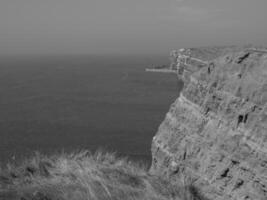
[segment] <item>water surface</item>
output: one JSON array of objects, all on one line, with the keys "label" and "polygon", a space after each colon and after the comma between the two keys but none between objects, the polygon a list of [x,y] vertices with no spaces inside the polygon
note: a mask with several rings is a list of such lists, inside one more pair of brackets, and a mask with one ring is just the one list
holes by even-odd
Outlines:
[{"label": "water surface", "polygon": [[133,157],[150,158],[150,147],[152,138],[168,110],[170,105],[177,97],[181,88],[181,84],[173,74],[161,74],[144,72],[144,68],[152,64],[166,64],[169,58],[158,56],[87,56],[46,56],[24,57],[2,57],[0,61],[0,159],[2,163],[13,157],[20,158],[36,150],[47,153],[61,150],[70,151],[78,149],[87,149],[94,150],[100,147]]}]

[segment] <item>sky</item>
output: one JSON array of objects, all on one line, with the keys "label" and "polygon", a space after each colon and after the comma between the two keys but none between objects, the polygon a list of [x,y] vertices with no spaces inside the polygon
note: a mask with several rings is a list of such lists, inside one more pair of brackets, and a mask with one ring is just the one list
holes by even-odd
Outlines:
[{"label": "sky", "polygon": [[267,46],[267,0],[0,0],[0,54],[123,54],[168,54],[170,50],[186,47],[229,45],[242,45],[251,44]]}]

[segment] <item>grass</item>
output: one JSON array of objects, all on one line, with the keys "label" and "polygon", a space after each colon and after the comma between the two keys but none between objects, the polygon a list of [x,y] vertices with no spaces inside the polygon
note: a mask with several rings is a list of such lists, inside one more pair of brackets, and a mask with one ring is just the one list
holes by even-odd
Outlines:
[{"label": "grass", "polygon": [[0,170],[0,200],[100,200],[104,199],[111,200],[163,200],[167,199],[188,200],[198,199],[193,194],[192,189],[183,186],[173,185],[161,177],[153,176],[148,173],[148,167],[141,163],[134,163],[126,158],[117,157],[114,153],[109,153],[97,152],[93,154],[87,151],[83,151],[77,153],[56,155],[48,157],[37,153],[31,158],[18,165],[13,164],[8,164],[5,168]]}]

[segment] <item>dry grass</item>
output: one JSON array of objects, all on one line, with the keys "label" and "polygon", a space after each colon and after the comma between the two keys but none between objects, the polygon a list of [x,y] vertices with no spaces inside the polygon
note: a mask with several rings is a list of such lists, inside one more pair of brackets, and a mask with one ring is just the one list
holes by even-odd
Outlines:
[{"label": "dry grass", "polygon": [[104,199],[115,200],[148,200],[146,199],[156,200],[175,199],[180,200],[199,199],[192,197],[191,189],[183,186],[172,185],[162,178],[150,175],[147,171],[147,167],[139,163],[133,163],[127,159],[118,157],[115,154],[99,152],[92,154],[87,151],[77,153],[56,155],[48,157],[37,153],[36,155],[17,166],[9,164],[6,168],[0,170],[0,199],[3,200],[91,200],[100,200]]}]

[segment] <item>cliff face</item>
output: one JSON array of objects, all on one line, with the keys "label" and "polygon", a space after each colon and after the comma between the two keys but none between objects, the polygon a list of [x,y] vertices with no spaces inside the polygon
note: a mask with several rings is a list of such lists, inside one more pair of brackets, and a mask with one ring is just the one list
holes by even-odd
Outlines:
[{"label": "cliff face", "polygon": [[[179,72],[185,83],[183,90],[178,98],[172,105],[152,142],[152,162],[151,173],[167,176],[174,183],[182,178],[189,181],[209,200],[235,200],[267,200],[267,194],[267,52],[250,49],[221,48],[223,49],[191,49],[191,54],[187,61],[187,65],[183,65],[183,69]],[[199,61],[193,58],[200,58],[203,62]],[[194,69],[187,70],[190,66]]]}]

